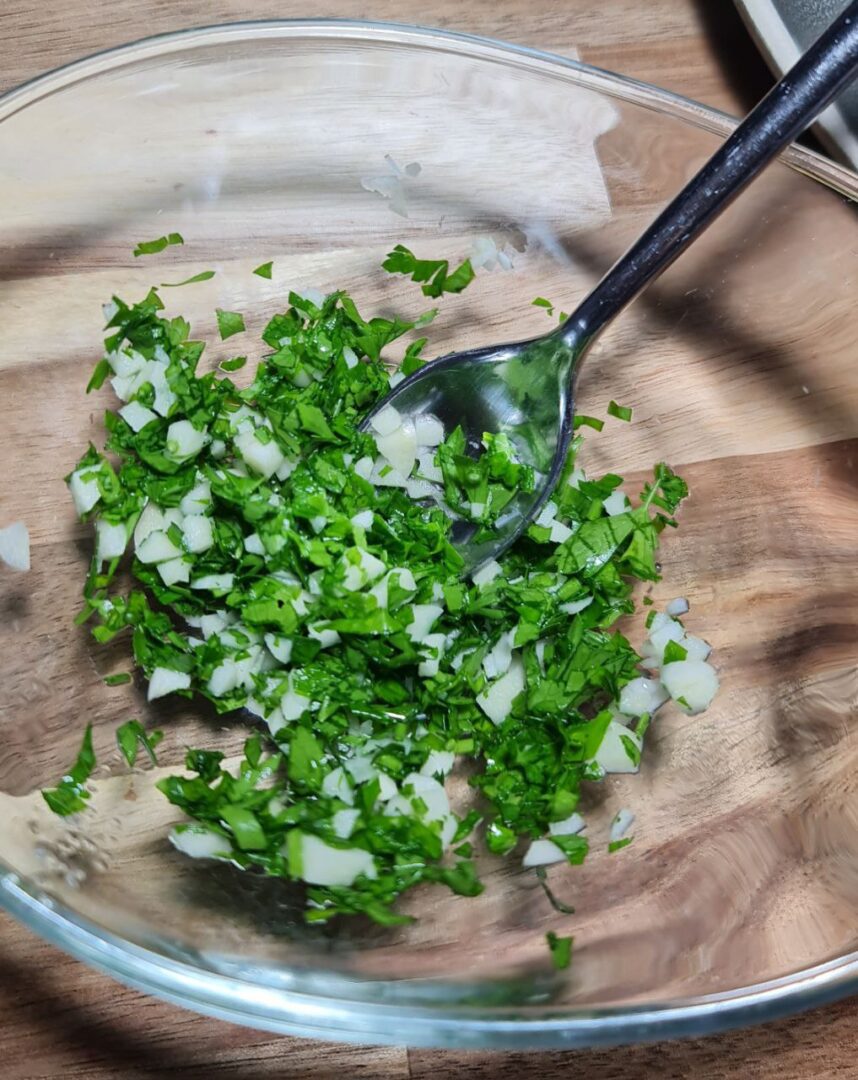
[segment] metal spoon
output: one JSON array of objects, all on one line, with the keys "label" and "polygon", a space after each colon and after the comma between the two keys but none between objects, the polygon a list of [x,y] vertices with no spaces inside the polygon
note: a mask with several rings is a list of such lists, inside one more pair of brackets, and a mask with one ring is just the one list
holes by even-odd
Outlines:
[{"label": "metal spoon", "polygon": [[505,432],[513,442],[522,461],[534,467],[537,479],[534,492],[512,500],[489,540],[474,542],[475,527],[454,530],[454,539],[470,572],[508,548],[538,514],[558,481],[572,436],[575,401],[575,383],[582,359],[601,331],[715,219],[780,150],[793,140],[858,73],[858,0],[854,1],[742,122],[720,148],[579,305],[563,325],[545,336],[516,343],[488,346],[442,356],[399,383],[363,422],[362,430],[368,430],[371,418],[390,404],[406,419],[430,413],[442,421],[446,432],[461,424],[471,450],[478,454],[484,432]]}]

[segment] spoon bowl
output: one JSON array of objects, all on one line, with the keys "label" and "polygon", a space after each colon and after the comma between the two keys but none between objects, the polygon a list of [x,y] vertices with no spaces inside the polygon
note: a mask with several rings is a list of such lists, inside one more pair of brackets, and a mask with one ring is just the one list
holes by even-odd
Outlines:
[{"label": "spoon bowl", "polygon": [[463,555],[465,572],[471,572],[507,549],[539,513],[561,476],[574,428],[574,380],[583,357],[602,331],[717,218],[746,186],[858,75],[858,0],[854,0],[763,99],[558,328],[543,337],[449,354],[421,369],[395,387],[364,421],[363,430],[370,430],[372,419],[389,406],[411,424],[420,416],[431,415],[442,422],[446,434],[459,425],[475,458],[482,452],[484,433],[503,433],[512,441],[521,463],[534,469],[533,490],[517,492],[491,531],[471,525],[454,529],[453,539]]},{"label": "spoon bowl", "polygon": [[504,432],[514,445],[519,461],[533,469],[536,481],[531,491],[518,490],[487,537],[471,523],[457,521],[452,537],[465,561],[465,572],[471,572],[509,547],[541,510],[559,479],[572,437],[574,407],[574,383],[571,374],[576,355],[560,334],[554,334],[517,343],[473,349],[443,356],[406,378],[364,421],[363,430],[369,430],[373,418],[389,403],[404,417],[435,416],[447,432],[461,426],[469,451],[476,457],[482,452],[485,433]]}]

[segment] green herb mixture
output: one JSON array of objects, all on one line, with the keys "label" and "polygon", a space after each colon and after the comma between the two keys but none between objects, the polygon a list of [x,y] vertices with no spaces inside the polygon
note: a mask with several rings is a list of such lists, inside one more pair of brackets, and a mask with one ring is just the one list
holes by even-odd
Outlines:
[{"label": "green herb mixture", "polygon": [[[183,318],[166,319],[157,288],[135,305],[116,298],[108,306],[106,349],[87,390],[109,382],[123,405],[107,412],[104,450],[91,445],[67,479],[79,515],[95,525],[95,550],[82,615],[99,643],[130,630],[134,658],[148,680],[149,700],[169,694],[206,697],[220,713],[246,709],[250,733],[241,762],[230,769],[217,749],[189,749],[185,774],[162,779],[158,788],[188,818],[170,836],[181,851],[305,883],[308,921],[361,912],[386,925],[407,920],[395,911],[396,897],[419,882],[439,882],[469,897],[481,891],[472,856],[478,843],[503,856],[527,838],[524,866],[582,862],[589,848],[577,808],[583,785],[613,772],[636,772],[650,714],[668,697],[666,671],[705,660],[676,620],[658,615],[664,644],[648,645],[650,667],[665,662],[661,682],[640,677],[640,656],[614,624],[634,611],[633,582],[657,580],[657,540],[687,492],[684,482],[662,463],[632,506],[615,474],[589,479],[575,463],[582,439],[577,435],[552,502],[510,551],[466,580],[450,538],[454,515],[468,515],[488,527],[518,490],[535,483],[506,436],[487,432],[481,458],[467,456],[461,430],[445,433],[432,417],[407,434],[404,461],[401,430],[359,434],[358,422],[390,388],[384,347],[432,320],[365,319],[345,292],[310,298],[291,292],[287,310],[272,317],[261,335],[269,351],[245,390],[224,374],[244,365],[243,355],[208,374],[197,374],[203,350]],[[413,277],[430,297],[464,288],[475,275],[467,261],[451,274],[447,262],[420,261],[400,245],[384,267]],[[79,761],[46,800],[60,814],[85,806],[85,782],[94,761],[89,731]],[[443,781],[459,758],[473,761],[473,810],[452,811]],[[141,748],[152,757],[159,737],[132,720],[117,735],[130,764]],[[241,314],[217,310],[222,338],[246,332]],[[118,590],[113,578],[125,557],[138,584],[129,594]],[[696,711],[695,683],[675,672],[682,707]],[[407,374],[421,366],[425,339],[409,344],[401,370]],[[556,965],[568,964],[572,940],[551,937]],[[172,234],[134,251],[145,255],[182,239]],[[611,403],[610,415],[627,421],[631,411]],[[253,272],[270,279],[271,262]],[[394,434],[397,452],[382,452]]]}]

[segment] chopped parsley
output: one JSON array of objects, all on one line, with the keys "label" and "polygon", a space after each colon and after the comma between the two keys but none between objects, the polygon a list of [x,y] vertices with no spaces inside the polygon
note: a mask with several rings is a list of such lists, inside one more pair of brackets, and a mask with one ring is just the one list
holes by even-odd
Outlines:
[{"label": "chopped parsley", "polygon": [[243,368],[247,362],[247,356],[238,356],[221,362],[220,367],[222,371],[229,372],[234,372]]},{"label": "chopped parsley", "polygon": [[574,938],[570,936],[559,936],[553,932],[547,932],[546,938],[555,970],[562,970],[568,968],[571,962]]},{"label": "chopped parsley", "polygon": [[55,813],[61,816],[67,816],[84,810],[90,794],[85,785],[97,765],[92,742],[92,724],[86,728],[81,747],[74,764],[55,788],[42,790],[42,795],[49,808]]},{"label": "chopped parsley", "polygon": [[386,271],[410,276],[413,281],[422,284],[422,293],[428,297],[436,298],[445,293],[460,293],[474,278],[474,271],[469,259],[465,259],[454,271],[450,272],[448,260],[419,260],[408,248],[397,244],[393,251],[388,254],[382,266]]},{"label": "chopped parsley", "polygon": [[598,418],[582,414],[576,414],[573,421],[573,426],[576,431],[584,426],[589,427],[598,432],[602,431],[604,427],[604,421]]},{"label": "chopped parsley", "polygon": [[663,663],[668,664],[673,662],[685,660],[687,656],[687,650],[677,642],[673,641],[669,641],[665,647],[664,652],[664,658]]},{"label": "chopped parsley", "polygon": [[116,742],[129,767],[135,766],[139,749],[143,747],[153,766],[157,764],[155,749],[163,737],[163,732],[159,730],[148,733],[138,720],[133,719],[121,725],[116,732]]},{"label": "chopped parsley", "polygon": [[172,232],[151,241],[139,242],[134,249],[133,253],[134,257],[155,254],[162,252],[169,246],[184,244],[184,238],[177,232]]},{"label": "chopped parsley", "polygon": [[181,287],[187,285],[211,280],[215,275],[215,271],[209,270],[205,270],[180,282],[170,283],[162,282],[160,287],[172,288]]},{"label": "chopped parsley", "polygon": [[[586,477],[578,464],[583,435],[576,433],[561,480],[538,519],[503,557],[466,579],[451,533],[456,518],[466,518],[486,535],[517,493],[533,490],[536,479],[505,434],[485,432],[481,455],[473,457],[459,428],[446,432],[430,417],[412,438],[389,413],[387,433],[361,434],[358,424],[391,386],[383,352],[392,342],[431,323],[435,311],[412,319],[363,316],[348,294],[289,295],[286,310],[274,313],[261,334],[267,352],[244,390],[228,376],[246,364],[244,355],[223,361],[217,371],[203,371],[204,343],[194,339],[186,319],[165,317],[157,288],[135,303],[112,298],[105,343],[89,389],[109,381],[122,406],[107,412],[104,448],[90,445],[67,479],[79,516],[95,525],[96,541],[78,624],[88,623],[98,643],[126,634],[153,699],[170,693],[205,699],[221,714],[245,709],[257,719],[238,762],[211,748],[188,748],[184,771],[159,780],[157,787],[185,818],[170,838],[186,854],[226,860],[238,868],[305,883],[308,922],[361,913],[386,926],[409,920],[395,909],[398,896],[421,883],[438,883],[465,897],[482,891],[473,857],[482,849],[509,856],[520,840],[542,842],[573,866],[587,858],[589,843],[572,822],[584,785],[637,766],[649,713],[629,728],[613,719],[622,689],[639,676],[639,654],[615,624],[634,611],[633,583],[658,580],[655,548],[688,489],[666,464],[659,463],[635,506],[619,491],[621,476]],[[447,260],[419,260],[400,244],[385,259],[384,269],[412,277],[431,298],[464,289],[475,275],[467,260],[451,272]],[[93,761],[89,728],[78,761],[45,800],[62,815],[82,810]],[[470,784],[480,795],[480,809],[451,807],[443,782],[457,758],[470,758]],[[131,720],[117,731],[118,746],[130,766],[143,750],[153,762],[160,735]],[[222,340],[246,329],[241,313],[216,310]],[[547,935],[556,968],[568,966],[573,939]],[[406,346],[403,372],[420,368],[425,337]],[[135,583],[119,589],[116,573],[125,558]],[[575,426],[602,429],[603,421],[581,415]],[[271,262],[253,272],[270,278]]]},{"label": "chopped parsley", "polygon": [[256,275],[269,280],[272,278],[273,265],[273,261],[264,263],[254,269],[253,272]]},{"label": "chopped parsley", "polygon": [[547,900],[555,910],[564,915],[571,915],[575,913],[574,907],[565,903],[557,898],[547,883],[547,875],[544,867],[538,867],[536,870],[536,876],[545,895]]},{"label": "chopped parsley", "polygon": [[[530,303],[534,306],[544,309],[546,313],[549,317],[553,317],[555,313],[555,305],[549,300],[543,297],[537,297]],[[565,323],[569,317],[568,313],[560,309],[557,314],[558,322],[561,324]]]},{"label": "chopped parsley", "polygon": [[227,311],[217,308],[216,312],[217,324],[221,339],[225,340],[245,330],[246,329],[243,315],[239,313]]},{"label": "chopped parsley", "polygon": [[618,405],[614,400],[611,400],[607,408],[607,414],[623,421],[631,421],[633,411],[631,408]]}]

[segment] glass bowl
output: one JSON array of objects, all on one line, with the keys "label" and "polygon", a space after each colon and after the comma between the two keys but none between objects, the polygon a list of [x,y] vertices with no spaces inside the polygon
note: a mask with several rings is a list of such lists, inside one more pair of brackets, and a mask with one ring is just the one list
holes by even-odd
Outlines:
[{"label": "glass bowl", "polygon": [[[611,778],[592,798],[593,834],[623,805],[637,813],[635,843],[611,856],[602,844],[582,867],[551,868],[550,887],[577,910],[560,916],[518,860],[480,862],[487,890],[474,900],[422,889],[402,904],[418,921],[394,931],[346,923],[310,930],[284,884],[179,856],[165,838],[178,814],[154,789],[152,770],[124,767],[115,751],[114,728],[132,715],[165,729],[159,768],[174,771],[190,743],[237,749],[247,726],[187,703],[146,705],[143,685],[105,686],[104,675],[129,667],[129,642],[98,646],[74,621],[92,541],[76,519],[63,481],[89,439],[99,439],[106,397],[83,393],[101,346],[101,303],[214,268],[215,279],[163,295],[211,342],[215,307],[244,310],[252,327],[284,305],[287,287],[350,288],[363,308],[406,313],[422,310],[418,289],[378,268],[395,242],[458,259],[486,235],[512,258],[512,269],[482,270],[466,294],[446,300],[430,335],[433,351],[535,334],[549,327],[539,295],[569,309],[733,127],[730,119],[661,91],[568,60],[463,35],[386,25],[313,21],[229,25],[153,39],[94,57],[37,80],[0,99],[0,328],[0,525],[23,519],[33,536],[30,573],[0,572],[0,904],[41,935],[126,982],[202,1012],[277,1031],[337,1039],[469,1047],[573,1046],[702,1033],[799,1009],[854,990],[858,976],[858,837],[856,393],[857,176],[805,150],[791,149],[605,336],[583,371],[578,406],[598,416],[611,398],[634,407],[634,421],[589,439],[585,464],[637,474],[666,459],[689,479],[692,496],[662,550],[664,578],[652,598],[689,597],[689,628],[711,640],[723,687],[711,710],[694,718],[667,712],[653,725],[639,776]],[[100,763],[89,809],[67,820],[50,816],[38,794],[72,763],[88,721]],[[554,973],[543,938],[547,930],[576,936],[573,966]],[[186,240],[157,258],[132,258],[134,243],[177,230]],[[271,282],[250,272],[273,258]]]}]

